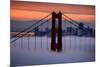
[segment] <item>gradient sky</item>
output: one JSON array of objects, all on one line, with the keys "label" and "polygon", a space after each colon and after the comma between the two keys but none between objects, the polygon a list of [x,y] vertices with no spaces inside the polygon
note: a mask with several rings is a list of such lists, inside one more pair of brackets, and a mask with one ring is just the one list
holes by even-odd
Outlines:
[{"label": "gradient sky", "polygon": [[79,5],[75,5],[61,4],[46,3],[32,2],[27,2],[15,1],[11,1],[11,16],[10,14],[11,18],[11,19],[16,20],[22,20],[20,21],[25,20],[23,21],[28,20],[26,21],[33,20],[38,20],[44,17],[53,11],[57,11],[56,12],[60,11],[67,15],[73,19],[78,21],[91,22],[95,22],[95,7],[93,6],[88,6],[84,5],[86,6]]}]

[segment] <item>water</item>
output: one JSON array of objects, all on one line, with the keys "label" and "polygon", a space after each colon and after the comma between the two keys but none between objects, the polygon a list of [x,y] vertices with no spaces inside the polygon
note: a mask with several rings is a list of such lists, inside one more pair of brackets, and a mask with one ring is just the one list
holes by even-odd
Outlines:
[{"label": "water", "polygon": [[[82,62],[87,62],[94,61],[95,59],[95,38],[91,37],[84,37],[70,36],[66,36],[62,38],[62,42],[63,46],[62,44],[63,49],[62,52],[54,52],[50,50],[51,40],[51,38],[46,36],[42,37],[31,37],[27,38],[29,37],[24,37],[18,40],[14,43],[11,44],[11,65],[16,66],[34,65],[47,64],[62,63],[67,63]],[[24,42],[21,42],[22,41]]]}]

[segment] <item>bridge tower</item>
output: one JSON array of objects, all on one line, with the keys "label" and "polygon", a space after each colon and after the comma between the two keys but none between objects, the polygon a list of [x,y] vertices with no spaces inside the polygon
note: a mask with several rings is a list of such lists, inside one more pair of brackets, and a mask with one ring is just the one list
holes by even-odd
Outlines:
[{"label": "bridge tower", "polygon": [[[58,51],[56,52],[62,51],[62,13],[60,12],[58,13],[52,12],[52,26],[51,39],[51,50],[54,51]],[[56,23],[57,23],[57,24],[56,25]]]}]

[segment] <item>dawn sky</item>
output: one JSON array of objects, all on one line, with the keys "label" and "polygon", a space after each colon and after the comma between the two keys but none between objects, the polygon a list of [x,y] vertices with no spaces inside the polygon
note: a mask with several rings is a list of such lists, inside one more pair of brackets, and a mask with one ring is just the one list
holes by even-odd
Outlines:
[{"label": "dawn sky", "polygon": [[32,2],[26,2],[12,1],[11,4],[11,19],[18,20],[38,20],[44,17],[53,11],[57,11],[56,12],[60,11],[67,15],[75,20],[79,21],[90,22],[95,22],[95,7],[93,6],[89,6],[75,5],[60,4],[54,4],[46,3]]}]

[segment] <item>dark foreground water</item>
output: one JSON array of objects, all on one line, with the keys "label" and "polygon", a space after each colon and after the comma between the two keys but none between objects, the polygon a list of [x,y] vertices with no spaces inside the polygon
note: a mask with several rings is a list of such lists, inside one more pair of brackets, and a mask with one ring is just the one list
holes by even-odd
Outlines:
[{"label": "dark foreground water", "polygon": [[[69,36],[63,37],[62,40],[63,46],[62,44],[63,48],[63,51],[61,52],[54,52],[50,50],[51,40],[51,38],[44,36],[46,37],[36,37],[36,39],[34,37],[30,37],[29,42],[28,41],[28,37],[23,37],[23,39],[20,39],[14,43],[11,44],[11,65],[14,66],[18,66],[33,65],[48,64],[64,63],[68,63],[81,62],[86,62],[95,61],[95,38],[91,37],[83,37]],[[35,39],[36,40],[36,44],[35,41]],[[24,42],[21,42],[22,41]]]}]

